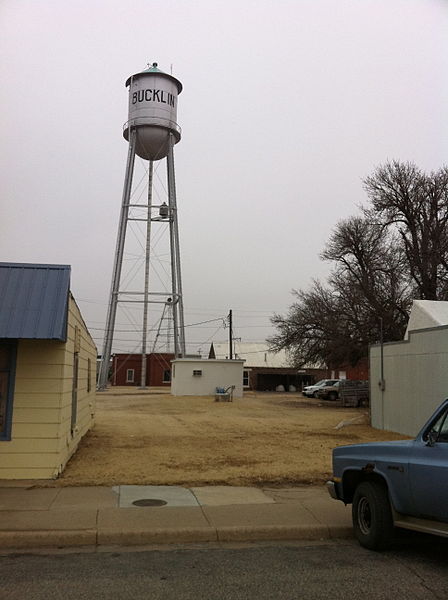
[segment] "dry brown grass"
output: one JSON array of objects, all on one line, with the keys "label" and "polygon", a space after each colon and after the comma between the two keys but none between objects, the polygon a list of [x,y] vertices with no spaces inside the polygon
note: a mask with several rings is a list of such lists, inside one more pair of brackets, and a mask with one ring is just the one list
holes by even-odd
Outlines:
[{"label": "dry brown grass", "polygon": [[336,430],[335,426],[342,421],[361,416],[367,409],[344,409],[334,404],[305,399],[299,394],[248,394],[232,403],[214,401],[209,397],[191,397],[175,398],[164,392],[139,393],[121,388],[119,395],[117,389],[97,395],[96,425],[86,436],[61,477],[54,485],[68,486],[133,484],[228,485],[280,485],[323,482],[331,472],[331,450],[334,446],[369,441],[405,438],[398,434],[375,430],[365,424],[355,424]]}]

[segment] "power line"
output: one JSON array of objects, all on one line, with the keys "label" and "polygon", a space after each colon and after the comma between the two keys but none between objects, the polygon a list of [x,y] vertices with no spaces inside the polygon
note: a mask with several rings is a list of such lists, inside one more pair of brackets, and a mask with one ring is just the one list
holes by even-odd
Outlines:
[{"label": "power line", "polygon": [[[193,327],[214,322],[220,321],[224,321],[223,317],[217,318],[196,323],[186,324],[185,327]],[[131,332],[134,333],[141,333],[141,327],[137,325],[138,329],[115,329],[114,331],[122,333],[124,332],[127,333]],[[105,329],[104,327],[100,328],[101,327],[89,327],[89,330],[104,331]],[[155,327],[147,330],[149,332],[155,331],[158,329]],[[160,331],[165,331],[169,328],[161,328]]]}]

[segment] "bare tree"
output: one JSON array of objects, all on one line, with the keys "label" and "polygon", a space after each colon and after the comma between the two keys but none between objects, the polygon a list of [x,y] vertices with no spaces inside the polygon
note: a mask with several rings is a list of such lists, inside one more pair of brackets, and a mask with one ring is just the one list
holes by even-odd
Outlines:
[{"label": "bare tree", "polygon": [[392,238],[385,229],[362,218],[353,218],[339,223],[322,255],[323,259],[335,262],[335,268],[326,286],[316,280],[309,291],[295,291],[296,300],[286,316],[274,315],[272,321],[278,332],[268,340],[274,349],[288,348],[295,365],[314,363],[330,365],[355,364],[362,358],[367,356],[369,344],[379,340],[382,325],[388,339],[401,339],[405,330],[409,305],[411,301],[410,292],[403,273],[403,266],[400,254],[395,251]]},{"label": "bare tree", "polygon": [[350,218],[337,225],[321,257],[335,265],[326,285],[315,280],[310,290],[294,292],[296,299],[286,316],[274,315],[272,319],[277,333],[268,340],[274,349],[287,348],[297,364],[315,362],[335,365],[347,362],[354,363],[362,357],[368,356],[368,345],[379,340],[379,330],[381,322],[385,341],[402,340],[412,299],[448,300],[448,167],[427,174],[411,163],[392,161],[377,168],[372,175],[365,179],[364,184],[370,203],[363,209],[363,216]]},{"label": "bare tree", "polygon": [[277,327],[277,334],[268,340],[272,348],[277,349],[285,348],[289,351],[293,364],[300,366],[305,363],[318,363],[327,362],[337,353],[335,341],[339,339],[344,330],[341,321],[337,295],[329,288],[322,285],[319,281],[315,281],[311,290],[307,291],[293,291],[296,300],[289,310],[286,316],[274,315],[271,322]]},{"label": "bare tree", "polygon": [[415,296],[421,299],[440,300],[448,298],[448,170],[446,167],[426,175],[415,164],[392,161],[376,169],[374,173],[363,182],[371,204],[366,211],[367,216],[378,220],[383,226],[395,229],[400,238],[400,246],[405,255],[409,274],[415,284]]},{"label": "bare tree", "polygon": [[[409,308],[412,302],[412,290],[405,257],[396,235],[388,230],[381,224],[373,222],[369,218],[354,217],[338,223],[322,255],[322,259],[335,262],[335,269],[329,279],[329,284],[334,288],[350,285],[356,292],[356,297],[362,299],[366,309],[365,319],[372,321],[369,327],[372,333],[377,329],[381,319],[383,329],[389,340],[400,339],[406,325]],[[366,335],[366,339],[372,340],[372,335]]]}]

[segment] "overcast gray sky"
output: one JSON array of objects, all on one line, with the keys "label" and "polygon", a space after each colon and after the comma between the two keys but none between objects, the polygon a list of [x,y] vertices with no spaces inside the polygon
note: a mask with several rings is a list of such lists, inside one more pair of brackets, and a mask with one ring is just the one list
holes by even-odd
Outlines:
[{"label": "overcast gray sky", "polygon": [[[365,198],[361,180],[386,159],[412,160],[425,170],[437,169],[448,161],[448,2],[444,0],[199,0],[195,1],[165,0],[0,0],[1,237],[0,256],[3,261],[71,264],[72,289],[87,323],[101,349],[119,215],[127,149],[121,127],[127,119],[126,78],[154,61],[180,79],[185,87],[179,98],[178,120],[184,134],[175,151],[186,324],[222,317],[233,308],[237,335],[244,341],[263,341],[270,332],[269,315],[285,311],[292,301],[291,288],[306,288],[313,277],[325,278],[329,268],[318,257],[336,222],[355,213]],[[210,340],[225,340],[227,335],[218,322],[187,329],[189,352],[205,351]],[[114,349],[131,349],[123,336]]]}]

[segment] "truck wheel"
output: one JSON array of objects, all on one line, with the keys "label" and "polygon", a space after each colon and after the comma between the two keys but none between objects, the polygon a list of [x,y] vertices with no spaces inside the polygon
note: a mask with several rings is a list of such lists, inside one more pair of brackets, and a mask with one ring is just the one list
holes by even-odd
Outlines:
[{"label": "truck wheel", "polygon": [[352,517],[355,536],[363,547],[373,550],[382,550],[388,547],[392,539],[393,529],[393,521],[391,509],[386,487],[375,481],[364,481],[358,485],[355,491],[352,508]]},{"label": "truck wheel", "polygon": [[328,396],[328,398],[330,401],[334,401],[338,399],[338,395],[337,392],[330,392]]},{"label": "truck wheel", "polygon": [[318,397],[319,399],[318,393],[316,390],[313,394],[313,397],[317,399]]}]

